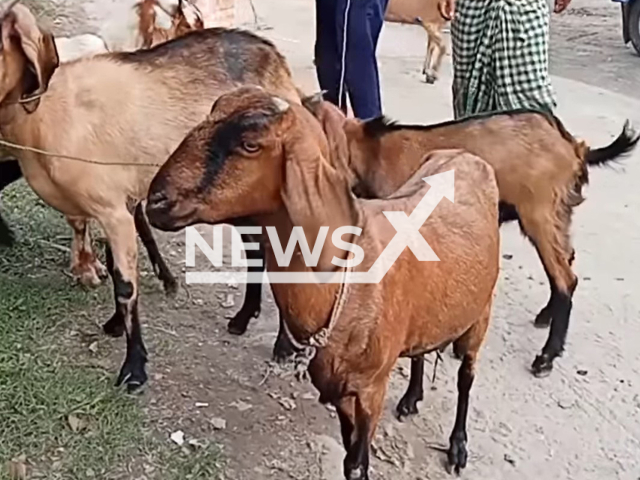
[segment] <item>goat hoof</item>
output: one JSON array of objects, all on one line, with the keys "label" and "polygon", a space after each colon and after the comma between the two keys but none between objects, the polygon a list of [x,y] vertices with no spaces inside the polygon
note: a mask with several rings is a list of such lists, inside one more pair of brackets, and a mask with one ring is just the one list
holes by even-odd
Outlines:
[{"label": "goat hoof", "polygon": [[431,74],[426,74],[425,77],[425,83],[429,84],[433,84],[436,82],[437,78],[435,75]]},{"label": "goat hoof", "polygon": [[347,480],[369,480],[368,473],[364,467],[360,466],[356,467],[352,467],[345,470],[345,476]]},{"label": "goat hoof", "polygon": [[109,321],[106,322],[103,326],[103,332],[107,335],[114,338],[118,338],[123,336],[125,332],[125,327],[124,322],[122,318],[116,314],[114,314]]},{"label": "goat hoof", "polygon": [[172,298],[176,297],[179,289],[179,285],[177,281],[173,276],[169,278],[163,279],[163,288],[167,297]]},{"label": "goat hoof", "polygon": [[535,319],[534,324],[535,328],[547,328],[551,325],[552,317],[551,309],[547,305],[539,312]]},{"label": "goat hoof", "polygon": [[544,353],[537,356],[534,361],[531,368],[533,375],[538,378],[544,378],[550,375],[553,368],[553,360],[549,354],[544,354]]},{"label": "goat hoof", "polygon": [[145,360],[135,362],[127,360],[123,366],[116,381],[116,388],[126,384],[127,393],[134,393],[140,391],[141,387],[145,385],[148,379],[144,366]]},{"label": "goat hoof", "polygon": [[452,347],[451,354],[452,357],[458,360],[462,360],[464,356],[464,352],[462,350],[461,352],[459,348],[456,348],[456,344],[454,343]]},{"label": "goat hoof", "polygon": [[74,275],[79,283],[85,287],[91,288],[95,288],[99,286],[102,282],[99,276],[92,270],[90,271],[85,271],[78,275]]},{"label": "goat hoof", "polygon": [[448,453],[448,465],[455,473],[459,475],[461,470],[466,467],[468,456],[466,445],[466,434],[461,434],[452,436]]},{"label": "goat hoof", "polygon": [[100,261],[96,259],[93,265],[93,267],[99,279],[103,280],[108,278],[109,274],[107,269]]},{"label": "goat hoof", "polygon": [[273,350],[273,359],[276,363],[281,364],[285,364],[293,357],[296,352],[293,346],[288,340],[282,337],[278,337]]},{"label": "goat hoof", "polygon": [[96,260],[93,262],[89,262],[73,265],[71,271],[73,277],[82,285],[89,288],[96,288],[102,283],[102,279],[107,278],[108,273],[105,267],[99,262]]},{"label": "goat hoof", "polygon": [[247,313],[241,309],[229,322],[227,328],[229,333],[235,335],[241,336],[245,333],[252,318],[258,318],[261,312],[260,307],[254,310]]},{"label": "goat hoof", "polygon": [[294,352],[283,348],[279,348],[275,347],[273,353],[273,361],[281,365],[288,363],[290,359],[292,359],[294,355]]},{"label": "goat hoof", "polygon": [[413,397],[408,395],[404,395],[398,404],[396,410],[397,417],[399,421],[401,421],[406,418],[417,415],[419,412],[417,405],[418,402],[423,400],[422,396],[418,397]]}]

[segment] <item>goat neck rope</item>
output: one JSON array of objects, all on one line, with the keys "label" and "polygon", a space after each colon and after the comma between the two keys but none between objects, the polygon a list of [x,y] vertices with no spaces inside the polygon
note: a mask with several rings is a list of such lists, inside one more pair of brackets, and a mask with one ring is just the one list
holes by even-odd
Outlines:
[{"label": "goat neck rope", "polygon": [[314,334],[306,340],[298,341],[291,332],[286,320],[282,321],[284,331],[290,342],[299,353],[296,353],[296,363],[302,366],[308,367],[309,362],[313,359],[318,348],[324,348],[328,343],[332,332],[337,324],[340,315],[346,302],[348,287],[349,283],[347,281],[352,266],[343,269],[342,279],[331,312],[327,325]]}]

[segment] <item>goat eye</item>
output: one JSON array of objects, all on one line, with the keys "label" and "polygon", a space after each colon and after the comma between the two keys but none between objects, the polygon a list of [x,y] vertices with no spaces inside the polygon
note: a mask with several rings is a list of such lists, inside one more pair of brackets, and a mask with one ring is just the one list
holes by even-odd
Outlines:
[{"label": "goat eye", "polygon": [[260,148],[260,147],[257,143],[249,142],[243,142],[242,146],[243,150],[244,150],[249,153],[256,153]]}]

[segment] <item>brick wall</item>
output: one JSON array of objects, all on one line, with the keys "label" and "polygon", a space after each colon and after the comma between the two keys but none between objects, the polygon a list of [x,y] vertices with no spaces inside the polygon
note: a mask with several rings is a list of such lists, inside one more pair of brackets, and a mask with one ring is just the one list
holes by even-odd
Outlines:
[{"label": "brick wall", "polygon": [[253,21],[253,17],[250,0],[196,0],[196,3],[202,12],[205,19],[205,28],[217,26],[224,27],[236,27]]}]

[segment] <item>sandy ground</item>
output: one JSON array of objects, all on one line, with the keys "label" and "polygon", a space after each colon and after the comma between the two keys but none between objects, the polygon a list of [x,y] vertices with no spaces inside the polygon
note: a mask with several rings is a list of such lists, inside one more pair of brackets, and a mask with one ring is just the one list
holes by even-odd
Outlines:
[{"label": "sandy ground", "polygon": [[[640,354],[638,349],[640,300],[634,294],[640,281],[637,256],[639,198],[636,194],[640,154],[634,155],[625,171],[594,171],[587,203],[578,209],[574,229],[580,279],[566,353],[551,376],[541,380],[533,378],[527,369],[547,334],[532,327],[532,319],[547,300],[546,278],[532,249],[511,225],[503,228],[503,263],[492,326],[480,362],[469,415],[470,462],[463,477],[477,479],[637,480],[640,476]],[[235,480],[291,479],[340,480],[343,455],[336,416],[318,403],[312,386],[296,382],[268,364],[276,330],[276,313],[269,293],[261,315],[243,338],[226,334],[226,317],[240,306],[241,289],[192,286],[175,301],[165,300],[155,282],[144,282],[141,308],[151,355],[151,381],[143,400],[150,416],[167,435],[181,428],[189,438],[211,437],[223,446],[228,462],[227,478]],[[627,116],[640,121],[640,91],[640,59],[622,44],[617,3],[574,0],[575,9],[553,20],[552,69],[560,100],[560,113],[572,131],[598,145],[611,140]],[[443,455],[429,446],[446,445],[454,418],[456,361],[446,355],[434,385],[428,384],[420,415],[405,423],[395,421],[392,412],[407,382],[407,363],[402,360],[394,376],[373,454],[373,479],[410,480],[447,478]],[[390,25],[384,31],[379,51],[386,111],[401,120],[430,122],[450,118],[450,62],[447,58],[442,79],[435,87],[423,84],[419,76],[425,36],[419,28]],[[316,89],[313,68],[313,8],[311,0],[255,0],[261,19],[273,29],[260,32],[276,42],[289,59],[299,84],[310,90]],[[183,234],[159,235],[176,271],[181,271],[184,259]],[[113,370],[117,368],[122,350],[113,355]],[[232,295],[235,307],[224,307]]]}]

